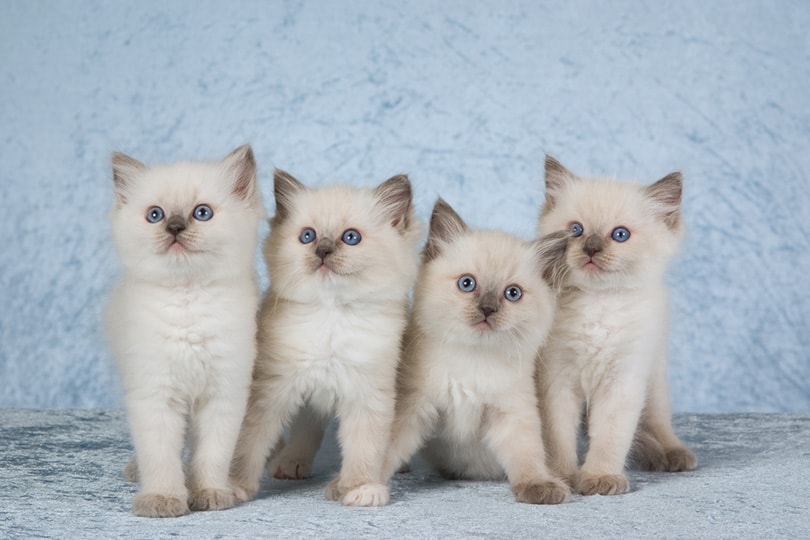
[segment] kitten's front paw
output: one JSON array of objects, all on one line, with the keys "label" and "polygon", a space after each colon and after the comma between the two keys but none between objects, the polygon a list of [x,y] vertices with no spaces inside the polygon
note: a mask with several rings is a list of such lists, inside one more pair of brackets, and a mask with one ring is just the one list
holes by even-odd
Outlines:
[{"label": "kitten's front paw", "polygon": [[134,498],[132,510],[135,515],[143,517],[157,518],[182,516],[188,513],[189,509],[186,497],[170,496],[149,493],[143,494],[139,493]]},{"label": "kitten's front paw", "polygon": [[521,503],[538,504],[559,504],[569,500],[571,492],[569,487],[561,481],[553,479],[537,483],[523,483],[512,486],[512,490],[515,495],[516,501]]},{"label": "kitten's front paw", "polygon": [[666,466],[665,470],[668,472],[681,472],[694,470],[697,466],[697,458],[687,447],[678,447],[666,450],[665,456],[666,458]]},{"label": "kitten's front paw", "polygon": [[271,465],[273,466],[272,476],[278,479],[294,480],[310,478],[312,474],[311,463],[296,459],[280,459]]},{"label": "kitten's front paw", "polygon": [[341,501],[344,505],[349,506],[367,507],[387,505],[390,501],[390,495],[388,487],[382,484],[377,484],[371,483],[362,485],[349,491],[342,497]]},{"label": "kitten's front paw", "polygon": [[196,489],[191,491],[189,498],[189,506],[191,510],[200,511],[212,511],[228,509],[234,506],[236,502],[234,490],[218,489]]},{"label": "kitten's front paw", "polygon": [[585,475],[583,474],[579,482],[578,491],[583,495],[616,495],[625,493],[629,491],[629,480],[626,475],[622,474],[606,475]]}]

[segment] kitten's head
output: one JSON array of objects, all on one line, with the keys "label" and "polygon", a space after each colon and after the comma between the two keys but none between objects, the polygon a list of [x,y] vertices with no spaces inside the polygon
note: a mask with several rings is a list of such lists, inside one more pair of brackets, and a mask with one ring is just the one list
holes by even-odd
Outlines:
[{"label": "kitten's head", "polygon": [[264,247],[273,295],[301,302],[310,302],[326,298],[343,302],[354,301],[371,302],[391,300],[401,301],[410,288],[416,273],[415,247],[418,237],[418,224],[414,216],[410,183],[406,175],[395,176],[372,189],[338,185],[310,189],[284,171],[276,170],[274,177],[276,214],[270,221],[271,230]]},{"label": "kitten's head", "polygon": [[114,153],[112,157],[115,203],[111,216],[114,240],[122,263],[127,272],[140,278],[167,283],[197,279],[216,279],[254,271],[254,251],[257,240],[259,222],[265,215],[256,178],[256,164],[250,146],[245,145],[235,150],[220,162],[180,162],[170,165],[148,167],[123,153]]},{"label": "kitten's head", "polygon": [[545,169],[546,201],[541,211],[539,228],[540,232],[569,231],[572,236],[567,253],[567,284],[586,290],[599,290],[635,288],[661,279],[671,258],[678,248],[682,234],[680,207],[682,188],[682,178],[679,172],[672,173],[648,186],[606,179],[579,177],[568,170],[553,157],[547,156]]},{"label": "kitten's head", "polygon": [[428,239],[422,254],[423,262],[415,292],[414,317],[421,331],[441,341],[480,347],[495,347],[507,355],[517,350],[521,353],[536,349],[545,339],[550,329],[556,302],[556,288],[558,284],[569,234],[562,232],[529,243],[501,231],[471,230],[446,202],[439,199],[433,208]]}]

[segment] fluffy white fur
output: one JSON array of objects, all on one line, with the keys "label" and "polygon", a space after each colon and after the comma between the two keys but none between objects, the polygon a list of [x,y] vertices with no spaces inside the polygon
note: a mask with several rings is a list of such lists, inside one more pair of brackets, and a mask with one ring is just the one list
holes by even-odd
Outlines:
[{"label": "fluffy white fur", "polygon": [[[396,368],[406,317],[408,293],[415,277],[418,230],[413,214],[410,183],[405,176],[395,176],[372,190],[336,185],[311,190],[286,173],[277,170],[274,179],[276,212],[264,250],[272,283],[261,307],[258,354],[249,404],[232,469],[232,479],[240,499],[246,500],[257,493],[267,454],[297,410],[308,403],[305,413],[316,425],[298,427],[308,433],[298,443],[298,465],[311,462],[322,432],[322,418],[335,412],[339,421],[338,439],[344,456],[340,473],[327,487],[327,497],[347,505],[372,506],[387,504],[390,496],[381,471],[394,410]],[[360,233],[362,240],[351,246],[341,240],[348,229]],[[315,232],[314,241],[302,243],[300,234],[308,228]]]},{"label": "fluffy white fur", "polygon": [[[133,505],[134,514],[152,517],[178,516],[192,510],[213,510],[231,507],[235,501],[228,479],[229,467],[247,401],[254,357],[258,292],[255,276],[255,254],[259,222],[265,215],[256,181],[255,163],[250,146],[241,146],[220,162],[186,162],[150,168],[120,153],[112,155],[116,201],[111,216],[114,239],[124,273],[110,300],[106,317],[110,341],[119,367],[125,393],[125,403],[137,461],[126,472],[133,479],[139,476],[140,488]],[[191,428],[191,450],[188,482],[184,476],[182,457],[188,420]],[[196,206],[206,204],[214,213],[208,221],[198,221],[192,216]],[[146,221],[147,211],[156,205],[166,214],[157,224]],[[167,229],[170,220],[186,228],[175,235]]]},{"label": "fluffy white fur", "polygon": [[[665,271],[680,242],[682,228],[680,216],[681,174],[674,173],[649,186],[576,176],[551,157],[546,158],[546,201],[540,216],[539,232],[570,231],[575,223],[582,227],[581,235],[570,239],[566,257],[567,271],[551,336],[539,356],[539,385],[547,448],[552,469],[583,494],[618,494],[630,490],[624,467],[635,438],[639,462],[653,469],[675,471],[693,469],[697,461],[673,433],[666,383],[667,321],[667,294],[664,282]],[[584,410],[589,449],[578,476],[577,435]],[[613,240],[612,233],[621,226],[631,234],[625,242]]]},{"label": "fluffy white fur", "polygon": [[[500,231],[471,231],[449,205],[440,199],[433,210],[429,236],[415,290],[413,312],[405,340],[405,348],[398,380],[397,410],[385,470],[388,477],[424,443],[423,457],[445,476],[457,478],[501,479],[506,476],[518,501],[541,504],[565,502],[571,491],[547,470],[534,382],[536,349],[544,342],[551,327],[555,304],[555,293],[542,275],[556,275],[554,266],[561,264],[568,234],[562,234],[528,243]],[[466,293],[459,288],[459,279],[467,276],[476,279],[475,289]],[[523,294],[513,302],[506,298],[506,291],[517,286]]]}]

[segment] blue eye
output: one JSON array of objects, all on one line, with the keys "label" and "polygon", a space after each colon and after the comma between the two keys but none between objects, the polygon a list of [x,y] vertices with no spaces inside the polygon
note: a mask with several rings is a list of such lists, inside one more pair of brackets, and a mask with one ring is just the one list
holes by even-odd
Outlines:
[{"label": "blue eye", "polygon": [[157,206],[153,206],[147,211],[146,218],[148,222],[153,223],[157,223],[161,221],[164,217],[164,212],[161,208]]},{"label": "blue eye", "polygon": [[629,239],[630,235],[629,230],[623,227],[618,227],[613,230],[611,237],[614,241],[619,242],[624,242]]},{"label": "blue eye", "polygon": [[505,289],[504,293],[504,297],[511,302],[515,302],[519,300],[522,296],[522,290],[519,286],[515,285],[510,285]]},{"label": "blue eye", "polygon": [[362,238],[359,232],[353,229],[349,229],[344,232],[342,236],[342,240],[345,244],[353,246],[359,244]]},{"label": "blue eye", "polygon": [[465,275],[460,277],[457,283],[459,289],[463,292],[471,292],[475,290],[477,285],[476,281],[474,277],[470,275]]},{"label": "blue eye", "polygon": [[302,244],[308,244],[316,239],[316,233],[314,229],[310,228],[306,228],[300,233],[299,239]]},{"label": "blue eye", "polygon": [[574,237],[578,237],[582,235],[584,231],[584,230],[583,226],[579,223],[578,222],[574,222],[570,224],[569,229],[571,233]]},{"label": "blue eye", "polygon": [[213,210],[208,206],[203,204],[196,207],[193,212],[193,216],[196,220],[201,221],[206,221],[210,220],[213,216]]}]

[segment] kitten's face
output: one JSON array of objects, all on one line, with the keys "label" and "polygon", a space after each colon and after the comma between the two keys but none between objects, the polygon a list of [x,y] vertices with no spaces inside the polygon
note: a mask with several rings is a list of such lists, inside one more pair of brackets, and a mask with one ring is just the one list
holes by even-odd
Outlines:
[{"label": "kitten's face", "polygon": [[[422,330],[436,339],[476,347],[493,347],[508,355],[510,351],[534,349],[542,343],[550,330],[555,304],[555,293],[542,277],[550,243],[525,242],[511,235],[498,231],[476,231],[468,229],[447,204],[440,200],[434,209],[430,236],[423,256],[425,260],[416,286],[414,314]],[[565,248],[565,238],[557,238],[557,258],[561,259]],[[456,230],[442,232],[442,219]]]},{"label": "kitten's face", "polygon": [[569,231],[572,235],[567,252],[566,261],[568,266],[567,283],[585,290],[599,290],[637,287],[651,280],[660,280],[680,241],[681,228],[679,211],[681,180],[678,173],[666,177],[652,186],[644,186],[611,180],[577,177],[555,162],[547,164],[546,181],[546,202],[541,213],[540,232]]},{"label": "kitten's face", "polygon": [[325,297],[373,301],[375,295],[393,294],[398,297],[409,288],[415,273],[415,256],[416,226],[412,212],[410,184],[405,176],[395,177],[374,189],[364,189],[341,185],[333,185],[315,189],[308,188],[283,171],[276,171],[275,184],[277,213],[271,222],[271,232],[265,244],[265,254],[274,295],[306,302]]},{"label": "kitten's face", "polygon": [[254,247],[257,240],[258,223],[264,214],[255,178],[255,165],[250,147],[242,147],[220,163],[186,162],[149,168],[122,154],[114,154],[114,177],[116,184],[116,204],[111,214],[114,236],[121,260],[127,271],[144,278],[171,281],[202,274],[212,277],[244,269],[246,261],[252,264]]}]

